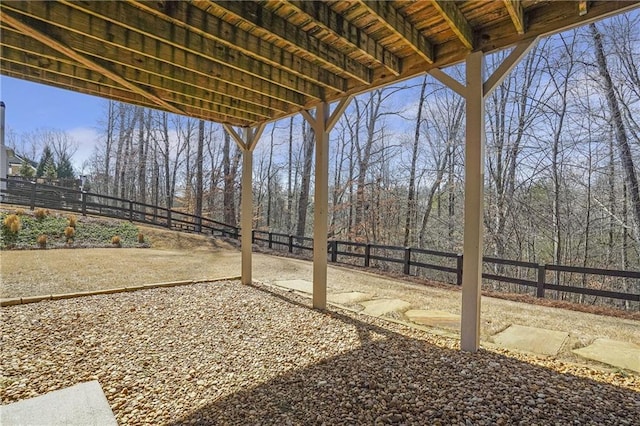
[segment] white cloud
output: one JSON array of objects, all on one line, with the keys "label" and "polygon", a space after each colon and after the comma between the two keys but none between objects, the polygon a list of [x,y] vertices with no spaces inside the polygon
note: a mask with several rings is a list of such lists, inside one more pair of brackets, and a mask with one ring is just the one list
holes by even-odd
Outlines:
[{"label": "white cloud", "polygon": [[80,173],[82,170],[82,164],[87,160],[88,160],[93,153],[95,148],[99,141],[100,136],[96,129],[89,127],[77,127],[66,131],[67,134],[77,143],[78,149],[72,159],[74,168]]}]

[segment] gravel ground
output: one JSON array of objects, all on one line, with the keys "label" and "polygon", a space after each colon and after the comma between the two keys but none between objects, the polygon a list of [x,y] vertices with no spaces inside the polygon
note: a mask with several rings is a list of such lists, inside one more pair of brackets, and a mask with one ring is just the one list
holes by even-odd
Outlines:
[{"label": "gravel ground", "polygon": [[263,285],[243,286],[236,282],[221,282],[14,306],[1,309],[2,345],[0,395],[3,405],[89,380],[98,379],[120,424],[493,424],[637,424],[640,407],[640,376],[605,371],[517,353],[485,351],[472,354],[457,351],[457,340],[337,309],[324,312],[309,309],[310,300]]}]

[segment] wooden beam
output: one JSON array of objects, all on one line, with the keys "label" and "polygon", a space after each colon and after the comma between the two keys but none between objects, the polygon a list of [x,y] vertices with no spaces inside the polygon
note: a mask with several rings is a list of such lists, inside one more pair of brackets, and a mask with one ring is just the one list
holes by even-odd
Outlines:
[{"label": "wooden beam", "polygon": [[434,50],[433,46],[422,33],[394,8],[390,1],[368,1],[360,0],[362,5],[371,13],[379,17],[380,22],[396,35],[401,38],[423,59],[429,63],[434,63]]},{"label": "wooden beam", "polygon": [[583,16],[587,14],[588,12],[588,2],[583,0],[582,0],[578,2],[578,8],[579,16]]},{"label": "wooden beam", "polygon": [[466,97],[466,86],[459,82],[448,74],[438,68],[434,68],[429,71],[430,75],[455,92],[462,97]]},{"label": "wooden beam", "polygon": [[166,21],[175,27],[186,28],[189,32],[225,45],[255,59],[284,70],[333,90],[344,91],[346,82],[344,78],[286,50],[244,31],[240,31],[231,24],[188,3],[182,1],[173,3],[170,15],[155,2],[143,2],[132,0],[127,0],[134,6],[147,13],[158,17]]},{"label": "wooden beam", "polygon": [[5,23],[34,39],[49,46],[68,57],[81,64],[116,82],[125,88],[150,100],[162,108],[168,111],[179,114],[185,114],[182,110],[160,98],[154,94],[135,85],[129,82],[105,66],[95,62],[59,41],[25,23],[25,20],[20,18],[12,11],[7,10],[5,7],[7,3],[3,1],[2,7],[3,14],[2,19]]},{"label": "wooden beam", "polygon": [[[65,5],[97,18],[71,22],[70,26],[86,34],[96,34],[103,39],[103,27],[112,38],[114,33],[119,37],[122,33],[129,36],[125,39],[117,38],[117,43],[122,46],[128,45],[133,46],[152,44],[149,40],[155,40],[163,46],[157,54],[163,59],[186,57],[193,62],[208,68],[222,67],[231,69],[227,73],[239,73],[246,78],[254,77],[262,80],[264,85],[276,85],[285,90],[292,90],[319,100],[323,97],[323,91],[318,85],[288,72],[252,58],[227,46],[203,37],[196,33],[192,33],[180,26],[176,26],[153,15],[147,14],[122,2],[107,2],[103,1],[87,3],[68,2],[64,1]],[[84,23],[91,23],[91,28],[79,27]],[[106,21],[105,25],[100,24],[101,20]],[[344,83],[340,88],[344,90]]]},{"label": "wooden beam", "polygon": [[346,74],[362,83],[368,84],[372,82],[371,70],[366,66],[348,56],[333,46],[315,38],[291,23],[270,11],[263,8],[257,3],[246,1],[223,1],[219,2],[197,1],[195,4],[208,9],[210,13],[221,14],[233,14],[235,19],[251,25],[254,31],[259,32],[261,36],[277,38],[279,42],[284,43],[301,55],[309,55],[319,64],[325,68],[341,74]]},{"label": "wooden beam", "polygon": [[[141,96],[122,88],[116,83],[109,80],[104,77],[100,81],[96,72],[80,66],[75,66],[59,62],[52,63],[50,67],[45,69],[41,66],[34,66],[14,61],[10,55],[4,56],[5,50],[3,49],[2,54],[0,74],[23,79],[64,89],[154,109],[161,109],[158,105]],[[262,120],[258,118],[253,119],[218,112],[205,106],[191,105],[185,105],[181,115],[200,118],[211,121],[232,123],[236,125],[252,125]]]},{"label": "wooden beam", "polygon": [[[143,70],[114,63],[113,68],[120,75],[127,80],[144,87],[151,87],[165,98],[181,105],[197,107],[199,103],[201,108],[210,108],[222,113],[221,107],[233,112],[240,117],[247,113],[246,119],[255,120],[270,118],[276,115],[276,111],[266,107],[250,104],[238,98],[213,92],[201,87],[191,85],[161,74],[152,74]],[[32,39],[23,37],[1,24],[2,37],[0,41],[4,54],[14,61],[18,60],[32,66],[41,66],[46,69],[55,61],[67,66],[67,71],[71,72],[70,66],[75,65],[74,61],[66,58],[56,51]],[[99,61],[99,58],[91,58]],[[24,53],[19,55],[18,51]]]},{"label": "wooden beam", "polygon": [[[222,81],[237,87],[300,107],[307,102],[305,95],[270,82],[268,74],[260,79],[226,66],[223,60],[213,61],[196,54],[174,48],[170,45],[159,40],[147,37],[139,33],[76,10],[59,2],[37,2],[1,3],[3,10],[10,7],[18,13],[23,13],[21,19],[39,27],[44,33],[53,35],[58,39],[72,46],[78,51],[99,52],[107,52],[117,59],[121,56],[129,55],[128,65],[136,64],[150,71],[149,66],[160,61],[169,67],[167,75],[171,75],[178,68],[199,73],[210,81]],[[58,19],[55,24],[42,21],[54,13]],[[231,89],[228,93],[234,93]]]},{"label": "wooden beam", "polygon": [[372,65],[379,64],[384,66],[388,71],[397,76],[401,73],[401,59],[395,55],[364,32],[342,17],[342,15],[336,12],[325,2],[315,2],[294,0],[287,3],[277,1],[274,3],[280,5],[285,4],[298,12],[314,20],[314,25],[346,42],[351,46],[359,53],[365,55],[370,61],[374,61]]},{"label": "wooden beam", "polygon": [[[51,55],[41,55],[32,51],[27,52],[6,44],[7,39],[3,36],[2,43],[2,58],[7,61],[33,68],[50,71],[58,75],[76,78],[89,82],[98,82],[112,88],[121,88],[120,85],[85,67],[58,59]],[[245,122],[256,122],[271,118],[274,114],[266,115],[261,115],[239,110],[220,103],[216,103],[209,100],[196,98],[180,91],[170,91],[160,87],[155,90],[159,95],[177,105],[183,110],[181,114],[192,115],[192,111],[209,111],[227,119],[241,120]],[[144,75],[123,67],[121,75],[131,78],[132,83],[147,85],[146,77],[152,80],[159,77]],[[149,81],[149,87],[153,87],[153,81]]]},{"label": "wooden beam", "polygon": [[243,284],[252,284],[252,236],[253,214],[252,170],[253,162],[253,152],[266,125],[262,124],[252,128],[243,127],[241,136],[231,125],[223,125],[224,128],[234,140],[242,152],[243,160],[241,194],[241,279]]},{"label": "wooden beam", "polygon": [[525,40],[517,45],[495,70],[483,85],[484,98],[488,97],[491,93],[504,79],[509,73],[530,51],[537,44],[538,38],[531,40]]},{"label": "wooden beam", "polygon": [[524,13],[522,5],[521,0],[503,0],[506,8],[512,21],[517,33],[521,35],[525,33],[525,28]]},{"label": "wooden beam", "polygon": [[453,1],[447,0],[432,0],[432,3],[435,9],[440,13],[461,42],[468,50],[473,50],[474,46],[473,36],[473,32],[468,22],[464,16]]}]

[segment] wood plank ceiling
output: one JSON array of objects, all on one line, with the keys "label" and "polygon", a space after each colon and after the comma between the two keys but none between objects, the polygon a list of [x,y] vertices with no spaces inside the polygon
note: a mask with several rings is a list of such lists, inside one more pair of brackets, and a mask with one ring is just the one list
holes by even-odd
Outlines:
[{"label": "wood plank ceiling", "polygon": [[331,101],[459,62],[472,50],[489,52],[508,47],[520,41],[547,34],[637,7],[640,1],[549,1],[527,0],[482,1],[408,0],[382,1],[347,0],[311,1],[278,0],[248,1],[22,1],[1,0],[0,5],[0,70],[2,74],[116,100],[232,125],[251,126],[287,116],[323,101]]}]

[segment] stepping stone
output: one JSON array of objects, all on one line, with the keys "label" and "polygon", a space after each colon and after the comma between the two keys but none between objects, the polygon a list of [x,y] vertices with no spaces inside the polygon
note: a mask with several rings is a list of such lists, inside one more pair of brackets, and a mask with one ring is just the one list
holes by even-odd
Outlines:
[{"label": "stepping stone", "polygon": [[448,312],[433,310],[410,310],[404,313],[409,320],[415,323],[435,327],[460,330],[460,315],[452,314]]},{"label": "stepping stone", "polygon": [[37,397],[21,401],[0,407],[0,422],[3,426],[14,425],[76,425],[117,426],[117,422],[99,383],[95,381],[82,383]]},{"label": "stepping stone", "polygon": [[373,316],[381,316],[388,313],[393,312],[401,312],[406,310],[411,307],[411,303],[398,299],[379,299],[375,300],[366,301],[361,303],[365,308],[362,313]]},{"label": "stepping stone", "polygon": [[371,299],[372,295],[360,292],[347,292],[345,293],[330,294],[328,297],[328,300],[333,303],[346,305],[347,304],[351,304]]},{"label": "stepping stone", "polygon": [[313,283],[309,281],[303,280],[285,280],[283,281],[275,281],[275,285],[291,290],[312,294],[313,292]]},{"label": "stepping stone", "polygon": [[625,342],[602,338],[597,338],[591,345],[578,349],[573,350],[572,352],[584,358],[597,361],[620,368],[631,370],[636,372],[640,372],[640,346],[629,342]]},{"label": "stepping stone", "polygon": [[545,329],[516,325],[511,325],[510,327],[494,336],[494,342],[503,347],[514,349],[545,355],[557,355],[565,341],[569,336],[567,332],[554,331]]}]

